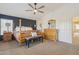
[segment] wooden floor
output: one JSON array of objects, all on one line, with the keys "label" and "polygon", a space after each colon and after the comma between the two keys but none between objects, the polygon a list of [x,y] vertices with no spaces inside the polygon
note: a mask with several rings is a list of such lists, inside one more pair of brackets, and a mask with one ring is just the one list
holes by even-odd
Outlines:
[{"label": "wooden floor", "polygon": [[40,42],[41,43],[37,43],[30,46],[32,47],[28,48],[26,47],[28,46],[22,45],[24,46],[19,46],[17,42],[16,41],[4,42],[0,42],[0,55],[77,55],[78,54],[79,56],[79,46],[72,46],[71,44],[60,42],[54,42],[46,40],[42,43]]}]

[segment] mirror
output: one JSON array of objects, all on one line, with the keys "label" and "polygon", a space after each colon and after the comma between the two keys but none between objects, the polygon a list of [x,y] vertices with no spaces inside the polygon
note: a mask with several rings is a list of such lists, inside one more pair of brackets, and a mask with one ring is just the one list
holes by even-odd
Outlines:
[{"label": "mirror", "polygon": [[52,19],[48,21],[48,26],[49,24],[48,28],[54,28],[55,30],[56,26],[56,20]]}]

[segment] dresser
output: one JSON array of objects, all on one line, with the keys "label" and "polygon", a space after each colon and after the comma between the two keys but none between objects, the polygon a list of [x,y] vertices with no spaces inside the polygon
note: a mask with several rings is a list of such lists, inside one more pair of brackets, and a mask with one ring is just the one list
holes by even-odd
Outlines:
[{"label": "dresser", "polygon": [[11,41],[12,39],[12,33],[10,32],[4,32],[3,37],[3,41]]},{"label": "dresser", "polygon": [[45,39],[50,40],[56,41],[57,39],[57,29],[44,29],[44,33],[45,37],[44,35]]}]

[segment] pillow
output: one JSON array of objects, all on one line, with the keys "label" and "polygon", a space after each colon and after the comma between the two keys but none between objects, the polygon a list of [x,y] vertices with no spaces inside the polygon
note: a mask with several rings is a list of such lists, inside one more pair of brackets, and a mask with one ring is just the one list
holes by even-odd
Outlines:
[{"label": "pillow", "polygon": [[31,32],[32,36],[37,36],[37,33],[35,32]]}]

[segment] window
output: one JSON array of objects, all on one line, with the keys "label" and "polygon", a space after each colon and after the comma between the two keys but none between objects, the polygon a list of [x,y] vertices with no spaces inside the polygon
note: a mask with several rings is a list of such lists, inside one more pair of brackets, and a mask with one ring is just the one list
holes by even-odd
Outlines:
[{"label": "window", "polygon": [[0,23],[1,27],[0,31],[1,30],[0,32],[2,33],[0,33],[2,36],[5,31],[8,32],[13,32],[13,20],[3,19],[1,19],[1,25]]}]

